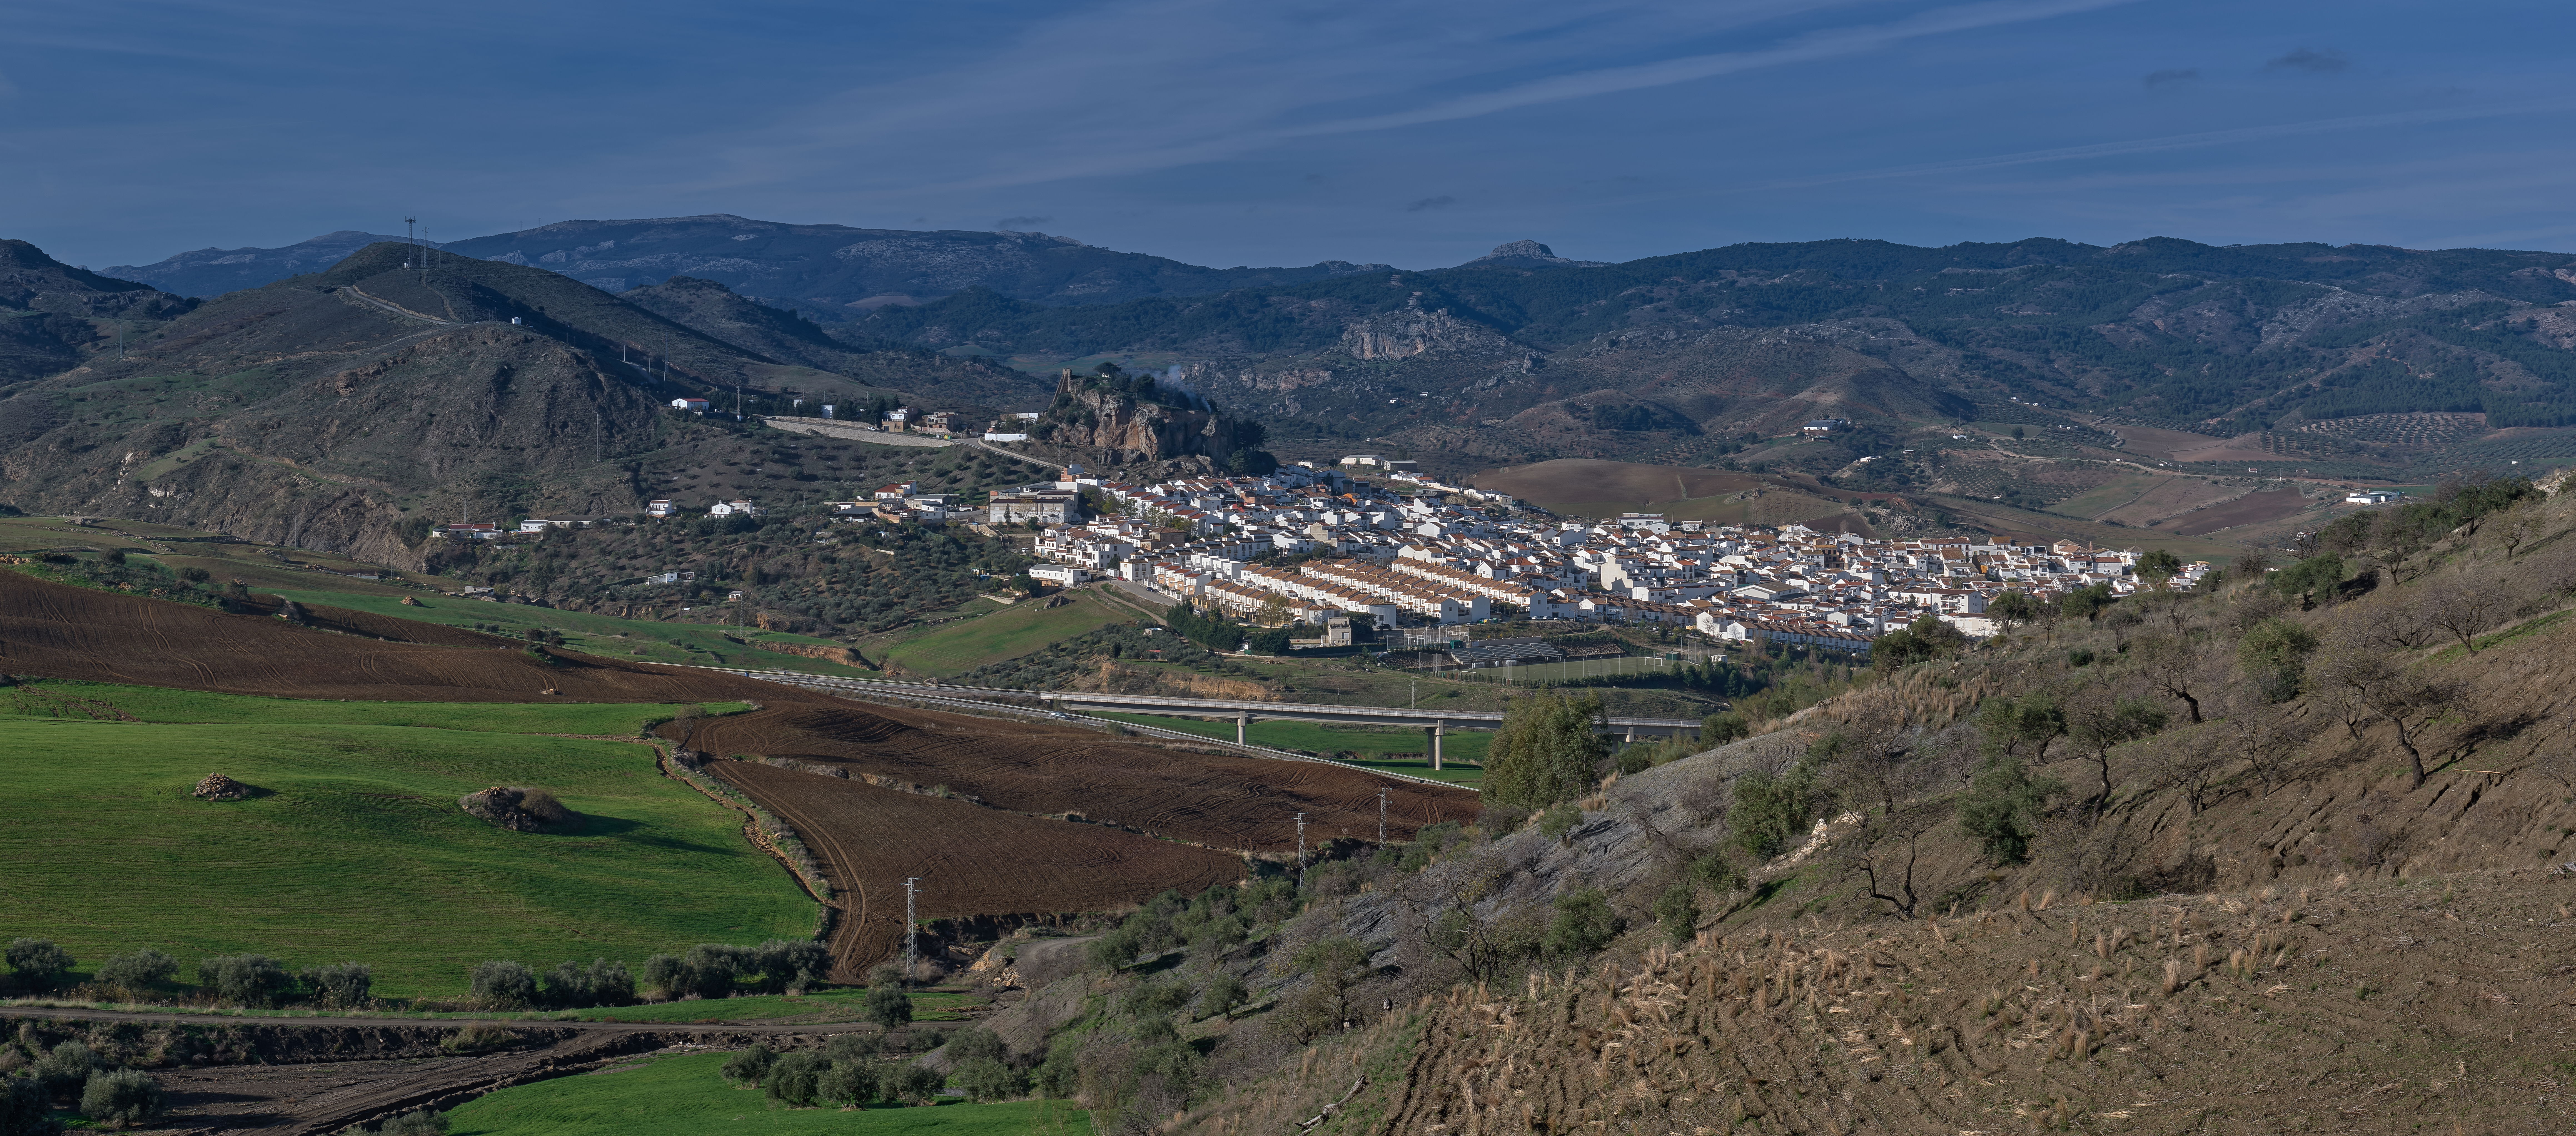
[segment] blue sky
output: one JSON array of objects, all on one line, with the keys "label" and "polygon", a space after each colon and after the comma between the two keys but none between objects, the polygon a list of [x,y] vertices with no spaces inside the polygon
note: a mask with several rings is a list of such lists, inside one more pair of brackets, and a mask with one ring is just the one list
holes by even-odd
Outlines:
[{"label": "blue sky", "polygon": [[1440,267],[1525,236],[1576,258],[1616,260],[1746,241],[1871,237],[1921,244],[2050,236],[2101,243],[2159,235],[2222,243],[2310,241],[2576,249],[2576,90],[2568,83],[2576,6],[2553,1],[1726,0],[1624,3],[1169,0],[1035,4],[617,3],[385,5],[91,1],[0,4],[0,235],[29,239],[75,264],[145,263],[189,247],[275,246],[339,228],[399,232],[407,214],[448,240],[559,220],[709,213],[893,228],[1033,229],[1219,267],[1351,260]]}]

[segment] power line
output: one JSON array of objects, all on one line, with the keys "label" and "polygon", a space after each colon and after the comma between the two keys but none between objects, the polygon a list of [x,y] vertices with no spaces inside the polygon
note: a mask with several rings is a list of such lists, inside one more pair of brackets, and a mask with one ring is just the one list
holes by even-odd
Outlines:
[{"label": "power line", "polygon": [[1387,817],[1388,787],[1382,785],[1379,791],[1378,842],[1382,848],[1387,844]]},{"label": "power line", "polygon": [[1296,866],[1298,882],[1301,889],[1305,886],[1306,846],[1305,831],[1306,813],[1300,812],[1295,814],[1297,829],[1297,855]]},{"label": "power line", "polygon": [[909,877],[904,881],[907,894],[907,914],[906,921],[904,982],[909,983],[917,965],[917,901],[919,877]]}]

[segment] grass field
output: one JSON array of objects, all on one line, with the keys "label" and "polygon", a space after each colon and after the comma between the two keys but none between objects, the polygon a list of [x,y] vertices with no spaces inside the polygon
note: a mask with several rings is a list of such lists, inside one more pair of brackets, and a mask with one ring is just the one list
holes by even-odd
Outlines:
[{"label": "grass field", "polygon": [[[1434,774],[1428,767],[1427,741],[1419,730],[1282,721],[1256,722],[1247,730],[1247,740],[1258,745],[1320,753],[1351,751],[1365,755],[1359,760],[1344,762],[1363,768],[1429,778],[1472,787],[1480,778],[1481,770],[1449,768]],[[1102,713],[1091,716],[1194,734],[1227,741],[1235,740],[1234,726],[1230,723],[1150,715]],[[1481,763],[1493,738],[1487,730],[1448,733],[1443,741],[1443,759]],[[1388,753],[1413,756],[1389,759]]]},{"label": "grass field", "polygon": [[[672,664],[750,667],[847,676],[875,674],[815,657],[765,649],[762,644],[834,648],[842,644],[809,636],[759,631],[737,635],[732,626],[631,619],[444,595],[427,589],[455,589],[456,580],[415,573],[403,573],[330,553],[245,543],[198,543],[183,539],[207,534],[194,530],[119,519],[82,527],[57,518],[0,518],[0,552],[82,547],[139,549],[134,558],[173,568],[202,567],[219,580],[240,579],[256,593],[274,594],[309,605],[324,605],[455,627],[487,626],[515,636],[530,628],[563,632],[567,648],[597,655]],[[376,573],[419,586],[359,579],[347,573]]]},{"label": "grass field", "polygon": [[771,1104],[757,1091],[733,1088],[718,1073],[728,1053],[701,1053],[658,1059],[504,1089],[460,1106],[450,1113],[449,1136],[698,1136],[713,1132],[756,1133],[766,1136],[913,1136],[1081,1136],[1092,1131],[1088,1114],[1058,1102],[1035,1101],[980,1105],[959,1102],[930,1107],[894,1107],[847,1111],[829,1108],[791,1109]]},{"label": "grass field", "polygon": [[[379,996],[461,995],[473,964],[501,957],[537,966],[602,956],[638,964],[649,954],[707,940],[746,943],[811,935],[816,909],[782,869],[742,839],[738,815],[657,774],[647,746],[535,735],[627,732],[672,707],[502,707],[303,702],[47,683],[0,693],[0,846],[0,936],[40,936],[63,942],[88,972],[106,955],[153,945],[182,959],[255,950],[297,965],[353,960],[374,965]],[[466,815],[456,798],[498,783],[548,787],[588,820],[581,830],[556,836],[508,832]],[[189,795],[200,778],[219,772],[264,791],[251,800],[214,804]],[[199,717],[198,722],[108,721],[58,716],[124,703],[134,717]]]},{"label": "grass field", "polygon": [[1053,608],[1039,606],[1045,601],[1027,601],[975,618],[941,625],[924,634],[902,639],[879,649],[883,659],[899,665],[906,671],[943,677],[1034,652],[1049,644],[1132,618],[1131,612],[1110,607],[1088,591],[1062,593],[1069,603]]},{"label": "grass field", "polygon": [[[313,701],[256,697],[161,688],[49,680],[43,683],[0,690],[0,714],[40,717],[118,720],[120,715],[151,723],[239,723],[369,725],[482,732],[637,736],[645,723],[669,718],[677,707],[636,704],[477,704]],[[748,709],[744,703],[709,703],[703,707],[708,714],[728,714]]]}]

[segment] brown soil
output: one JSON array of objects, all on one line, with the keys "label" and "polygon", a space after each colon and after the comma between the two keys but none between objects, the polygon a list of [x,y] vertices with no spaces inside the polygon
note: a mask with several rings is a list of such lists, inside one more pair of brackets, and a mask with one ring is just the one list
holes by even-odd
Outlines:
[{"label": "brown soil", "polygon": [[2309,501],[2296,489],[2285,488],[2245,494],[2223,504],[2184,514],[2157,526],[2184,535],[2201,535],[2236,526],[2259,523],[2293,515],[2307,508]]},{"label": "brown soil", "polygon": [[1522,989],[1461,991],[1428,1007],[1410,1070],[1384,1094],[1381,1132],[1474,1131],[1500,1135],[1537,1131],[2022,1132],[2043,1129],[2154,1132],[2564,1132],[2576,1119],[2564,1072],[2576,1054],[2567,1026],[2571,884],[2526,869],[2453,879],[1977,914],[1933,929],[1920,922],[1743,933]]},{"label": "brown soil", "polygon": [[1340,832],[1375,834],[1380,787],[1388,788],[1389,836],[1404,841],[1421,825],[1444,820],[1470,821],[1481,808],[1475,793],[1395,780],[1337,765],[1188,752],[1114,741],[1090,730],[909,709],[845,704],[785,706],[700,723],[687,745],[720,756],[747,754],[841,767],[849,772],[926,786],[942,785],[997,809],[1040,816],[1069,814],[1215,848],[1277,853],[1296,848],[1295,813],[1306,812],[1310,844]]},{"label": "brown soil", "polygon": [[900,946],[907,876],[922,878],[917,914],[925,920],[990,915],[1096,912],[1129,906],[1171,888],[1188,894],[1243,878],[1244,861],[1227,853],[1154,839],[1103,826],[1023,816],[992,808],[750,762],[718,761],[706,767],[785,819],[826,863],[845,909],[832,935],[837,980],[852,981]]},{"label": "brown soil", "polygon": [[[546,700],[549,688],[565,701],[662,702],[750,698],[778,703],[818,698],[778,684],[559,652],[560,666],[547,667],[518,648],[389,641],[290,625],[281,620],[46,582],[16,572],[0,571],[0,672],[277,697],[436,702],[526,702]],[[432,626],[370,615],[404,634],[436,639]]]}]

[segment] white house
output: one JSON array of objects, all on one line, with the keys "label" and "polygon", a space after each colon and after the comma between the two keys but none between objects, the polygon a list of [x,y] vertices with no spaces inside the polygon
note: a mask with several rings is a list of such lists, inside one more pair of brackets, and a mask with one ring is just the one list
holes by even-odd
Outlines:
[{"label": "white house", "polygon": [[671,500],[655,500],[648,503],[645,515],[649,517],[664,518],[674,515],[675,507]]},{"label": "white house", "polygon": [[2371,505],[2383,504],[2403,496],[2396,490],[2367,490],[2348,494],[2343,500],[2348,504]]},{"label": "white house", "polygon": [[1059,564],[1039,564],[1028,568],[1027,573],[1032,579],[1062,588],[1068,588],[1089,580],[1089,573],[1081,567]]},{"label": "white house", "polygon": [[673,408],[696,413],[704,413],[710,408],[708,400],[700,398],[674,398],[669,405]]},{"label": "white house", "polygon": [[710,508],[709,516],[719,518],[740,515],[751,517],[761,516],[761,510],[748,500],[736,500],[731,502],[719,502]]}]

